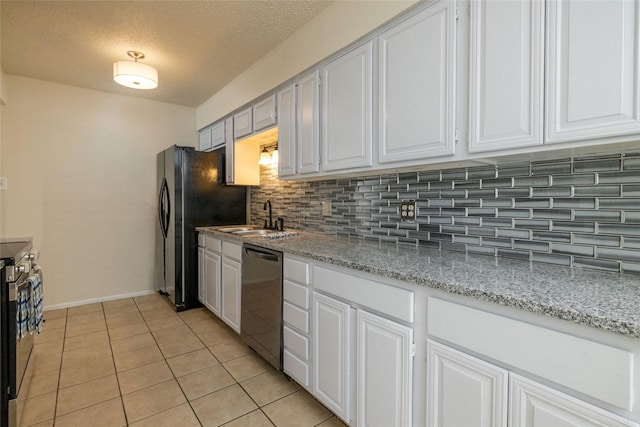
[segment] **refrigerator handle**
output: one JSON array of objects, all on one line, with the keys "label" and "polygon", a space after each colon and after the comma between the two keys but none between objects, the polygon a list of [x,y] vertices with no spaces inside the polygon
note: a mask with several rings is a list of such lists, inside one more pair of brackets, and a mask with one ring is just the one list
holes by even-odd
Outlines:
[{"label": "refrigerator handle", "polygon": [[[163,179],[159,196],[159,201],[158,206],[159,212],[158,212],[161,231],[162,231],[163,238],[167,238],[170,216],[171,209],[171,205],[169,197],[169,191],[167,182],[165,177]],[[166,197],[166,208],[164,202]]]}]

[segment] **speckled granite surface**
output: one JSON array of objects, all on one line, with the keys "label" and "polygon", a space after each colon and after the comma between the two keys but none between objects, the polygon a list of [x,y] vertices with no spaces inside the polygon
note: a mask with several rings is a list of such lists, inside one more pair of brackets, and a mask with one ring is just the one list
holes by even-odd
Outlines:
[{"label": "speckled granite surface", "polygon": [[[257,237],[243,238],[225,233],[215,232],[221,237],[248,242],[272,249],[411,283],[443,290],[452,293],[462,295],[551,316],[588,326],[640,338],[640,276],[601,272],[507,259],[422,248],[408,247],[309,233],[301,233],[297,236],[280,239],[268,239]],[[200,227],[199,231],[214,231],[206,227]]]}]

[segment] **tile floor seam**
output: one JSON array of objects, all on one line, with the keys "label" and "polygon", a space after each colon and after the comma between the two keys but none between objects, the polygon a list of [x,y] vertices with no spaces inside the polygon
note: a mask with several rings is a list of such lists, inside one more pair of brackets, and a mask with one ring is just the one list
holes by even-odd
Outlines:
[{"label": "tile floor seam", "polygon": [[[117,369],[115,361],[115,355],[113,351],[111,336],[110,334],[108,324],[107,327],[107,335],[109,339],[109,346],[111,351],[112,361],[114,365],[116,380],[118,387],[119,396],[122,407],[125,420],[125,426],[129,426],[128,414],[125,408],[121,385],[120,384],[120,379],[117,374]],[[104,311],[104,305],[103,308]],[[135,299],[134,302],[135,304]],[[105,322],[106,324],[106,319]]]},{"label": "tile floor seam", "polygon": [[[168,366],[174,380],[175,380],[187,403],[194,414],[196,418],[202,427],[204,425],[202,421],[201,421],[187,396],[183,387],[178,380],[178,378],[175,374],[170,365],[167,359],[167,358],[160,348],[159,344],[155,336],[151,330],[150,332],[151,336],[152,336],[157,347],[159,348],[162,355],[163,359]],[[146,319],[145,318],[144,322],[149,330],[150,329]],[[177,355],[173,357],[176,357],[180,355]],[[142,315],[142,312],[139,313]],[[172,408],[168,408],[166,409],[170,409]],[[137,422],[141,420],[136,421]],[[144,320],[144,315],[143,318]]]},{"label": "tile floor seam", "polygon": [[57,412],[60,386],[62,371],[62,361],[64,353],[65,346],[66,340],[66,334],[68,318],[68,309],[65,313],[65,319],[64,332],[62,341],[62,351],[60,355],[60,366],[58,370],[58,378],[55,393],[56,393],[53,416],[53,425],[55,425],[55,421],[57,416]]}]

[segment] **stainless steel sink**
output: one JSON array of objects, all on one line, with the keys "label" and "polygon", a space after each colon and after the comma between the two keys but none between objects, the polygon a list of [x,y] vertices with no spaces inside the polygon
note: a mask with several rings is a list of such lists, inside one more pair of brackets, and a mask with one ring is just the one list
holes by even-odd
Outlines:
[{"label": "stainless steel sink", "polygon": [[248,230],[241,230],[235,231],[232,233],[238,235],[242,236],[263,235],[274,233],[274,231],[272,230],[260,229],[250,229]]},{"label": "stainless steel sink", "polygon": [[246,226],[242,226],[240,227],[224,227],[216,228],[216,232],[217,231],[228,233],[234,233],[252,231],[255,229],[252,227]]}]

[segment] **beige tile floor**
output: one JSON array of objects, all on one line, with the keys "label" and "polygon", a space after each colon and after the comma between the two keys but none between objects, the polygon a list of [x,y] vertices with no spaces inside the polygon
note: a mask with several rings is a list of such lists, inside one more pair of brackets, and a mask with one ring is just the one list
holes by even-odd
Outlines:
[{"label": "beige tile floor", "polygon": [[221,426],[345,426],[341,422],[294,382],[288,380],[244,345],[236,334],[217,318],[204,308],[175,313],[159,295],[150,295],[45,312],[43,333],[36,337],[32,355],[33,373],[26,400],[23,421],[23,426],[103,426],[108,427],[131,426]]}]

